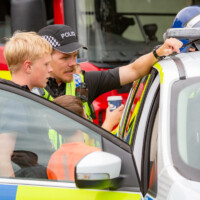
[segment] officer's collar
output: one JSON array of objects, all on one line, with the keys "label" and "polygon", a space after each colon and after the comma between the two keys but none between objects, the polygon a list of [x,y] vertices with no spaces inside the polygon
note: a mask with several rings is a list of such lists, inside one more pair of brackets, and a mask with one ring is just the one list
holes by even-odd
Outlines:
[{"label": "officer's collar", "polygon": [[63,85],[65,86],[65,83],[62,82],[60,85],[58,85],[56,79],[51,77],[48,79],[48,84],[49,86],[60,87]]}]

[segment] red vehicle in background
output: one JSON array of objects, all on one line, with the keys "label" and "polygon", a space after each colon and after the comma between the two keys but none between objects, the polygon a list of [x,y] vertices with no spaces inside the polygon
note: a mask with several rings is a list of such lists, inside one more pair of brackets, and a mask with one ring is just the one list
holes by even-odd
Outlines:
[{"label": "red vehicle in background", "polygon": [[[180,0],[178,3],[173,0],[157,0],[153,1],[149,0],[128,0],[124,1],[118,0],[1,0],[0,5],[0,77],[10,79],[11,77],[4,58],[3,57],[3,46],[5,42],[4,37],[10,37],[14,31],[18,30],[29,31],[36,31],[49,24],[66,24],[71,26],[76,31],[78,39],[81,43],[87,46],[89,50],[80,50],[79,55],[79,60],[86,61],[80,63],[82,69],[86,71],[96,70],[99,71],[121,66],[125,65],[133,61],[138,57],[150,51],[155,46],[163,41],[162,34],[170,27],[177,12],[181,9],[189,4],[198,4],[198,1],[190,1]],[[107,96],[120,95],[124,98],[122,102],[125,104],[131,84],[129,84],[118,90],[114,90],[102,95],[95,100],[93,104],[95,109],[96,115],[95,123],[101,125],[105,117],[105,111],[108,105],[107,100]]]}]

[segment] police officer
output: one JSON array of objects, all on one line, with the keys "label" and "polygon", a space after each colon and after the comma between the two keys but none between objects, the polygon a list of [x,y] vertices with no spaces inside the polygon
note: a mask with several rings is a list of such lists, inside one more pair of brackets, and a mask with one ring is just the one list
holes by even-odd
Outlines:
[{"label": "police officer", "polygon": [[[134,81],[147,74],[150,70],[154,63],[158,61],[160,57],[169,55],[175,51],[175,52],[179,53],[179,49],[182,45],[182,42],[173,38],[166,40],[164,44],[154,51],[142,56],[134,62],[125,66],[112,69],[105,71],[95,71],[85,72],[81,75],[75,75],[74,72],[76,68],[78,51],[81,47],[87,49],[81,44],[78,41],[75,33],[71,27],[66,25],[48,25],[40,30],[38,33],[43,37],[51,44],[53,48],[52,59],[51,65],[53,70],[52,72],[52,76],[49,80],[45,89],[42,95],[46,98],[51,100],[56,97],[66,94],[71,95],[76,95],[76,88],[79,87],[78,92],[82,99],[85,104],[86,112],[89,117],[91,116],[91,104],[97,97],[106,92],[119,88],[124,85]],[[79,91],[81,91],[81,88],[85,93]]]}]

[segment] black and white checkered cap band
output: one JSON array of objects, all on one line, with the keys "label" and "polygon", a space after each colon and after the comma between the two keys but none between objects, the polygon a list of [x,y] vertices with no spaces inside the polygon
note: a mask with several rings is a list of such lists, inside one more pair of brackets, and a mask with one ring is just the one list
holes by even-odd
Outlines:
[{"label": "black and white checkered cap band", "polygon": [[54,37],[46,35],[41,36],[48,41],[52,46],[53,47],[55,48],[56,47],[62,46],[60,44]]}]

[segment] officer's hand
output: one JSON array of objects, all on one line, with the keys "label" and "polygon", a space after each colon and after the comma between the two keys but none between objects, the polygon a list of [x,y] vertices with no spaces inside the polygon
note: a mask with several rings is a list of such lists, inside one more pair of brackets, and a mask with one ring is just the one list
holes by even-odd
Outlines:
[{"label": "officer's hand", "polygon": [[180,48],[182,47],[183,43],[179,40],[175,38],[170,38],[166,40],[165,40],[164,44],[159,47],[156,51],[156,52],[158,55],[159,56],[167,56],[173,53],[173,52],[180,53]]}]

